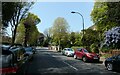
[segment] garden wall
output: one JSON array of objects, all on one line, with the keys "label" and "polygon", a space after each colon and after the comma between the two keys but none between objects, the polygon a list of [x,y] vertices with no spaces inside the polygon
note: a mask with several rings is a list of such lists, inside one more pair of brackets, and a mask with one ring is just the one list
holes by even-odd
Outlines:
[{"label": "garden wall", "polygon": [[110,51],[110,53],[112,56],[120,54],[120,50],[114,50]]}]

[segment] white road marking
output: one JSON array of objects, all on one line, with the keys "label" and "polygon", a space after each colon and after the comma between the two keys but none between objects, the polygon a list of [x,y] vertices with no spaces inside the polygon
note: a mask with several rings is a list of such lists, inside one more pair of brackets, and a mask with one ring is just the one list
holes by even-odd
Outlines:
[{"label": "white road marking", "polygon": [[64,61],[62,62],[66,64],[75,70],[77,71],[78,69]]}]

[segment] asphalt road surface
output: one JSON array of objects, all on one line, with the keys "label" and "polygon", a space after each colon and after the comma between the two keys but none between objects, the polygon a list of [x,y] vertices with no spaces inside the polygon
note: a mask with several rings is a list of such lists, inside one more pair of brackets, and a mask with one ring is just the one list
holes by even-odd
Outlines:
[{"label": "asphalt road surface", "polygon": [[42,48],[38,48],[37,51],[37,52],[34,56],[33,60],[26,63],[21,69],[22,70],[18,72],[17,75],[19,74],[22,75],[55,75],[53,74],[58,75],[90,75],[88,74],[95,75],[120,75],[120,73],[119,72],[111,71],[107,71],[104,66],[102,62],[98,63],[86,63],[81,60],[78,60],[77,58],[77,60],[72,57],[68,57],[63,55],[59,52],[54,51]]}]

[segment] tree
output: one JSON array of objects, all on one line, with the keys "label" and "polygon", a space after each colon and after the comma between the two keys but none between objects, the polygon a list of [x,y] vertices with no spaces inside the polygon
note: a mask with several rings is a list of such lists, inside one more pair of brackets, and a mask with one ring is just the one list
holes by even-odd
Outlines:
[{"label": "tree", "polygon": [[[30,33],[33,32],[33,30],[36,30],[35,24],[36,26],[41,20],[35,15],[31,13],[30,12],[26,18],[25,18],[23,23],[25,28],[25,33],[24,46],[27,46],[27,42],[32,34]],[[37,29],[36,33],[33,34],[36,34],[38,30]]]},{"label": "tree", "polygon": [[[117,2],[95,2],[94,7],[91,13],[91,18],[95,26],[96,25],[97,26],[97,30],[99,33],[101,37],[99,40],[100,41],[102,41],[103,43],[104,39],[104,32],[109,30],[109,29],[113,28],[117,26],[119,26],[120,22],[120,12],[119,14],[120,8],[119,9],[120,5],[120,2],[119,1]],[[106,48],[109,46],[104,46]],[[102,44],[101,45],[102,47]]]},{"label": "tree", "polygon": [[96,25],[98,30],[102,30],[102,34],[105,30],[106,31],[112,28],[112,27],[119,26],[120,22],[120,12],[119,14],[120,8],[119,9],[120,5],[120,2],[95,2],[94,7],[91,13],[91,17],[94,24],[95,25]]},{"label": "tree", "polygon": [[99,33],[95,30],[89,29],[84,30],[85,33],[84,34],[84,44],[85,46],[90,48],[90,45],[94,43],[95,44],[98,46],[100,42],[99,39]]},{"label": "tree", "polygon": [[50,28],[44,30],[44,34],[46,37],[50,37],[51,36],[50,33]]},{"label": "tree", "polygon": [[75,32],[71,32],[70,36],[70,40],[73,47],[74,46],[75,40]]},{"label": "tree", "polygon": [[15,2],[2,2],[2,21],[3,27],[8,27],[8,24],[12,18],[13,14],[14,16],[16,4]]},{"label": "tree", "polygon": [[[2,13],[1,11],[2,14],[0,14],[1,15],[2,15],[2,19],[1,17],[0,24],[1,24],[0,27],[1,30],[0,35],[4,37],[5,35],[6,37],[6,32],[7,34],[8,36],[8,33],[6,31],[6,29],[8,26],[9,21],[11,20],[13,15],[14,15],[15,9],[15,3],[11,2],[0,2],[0,3],[2,7],[1,6]],[[2,38],[0,39],[4,40],[4,38]],[[3,42],[5,41],[1,41]]]},{"label": "tree", "polygon": [[11,25],[12,37],[12,45],[14,43],[16,35],[17,27],[20,22],[26,15],[30,8],[34,3],[32,2],[6,2],[2,4],[3,9],[2,9],[4,14],[3,15],[3,19],[2,23],[6,26],[8,26],[10,24]]},{"label": "tree", "polygon": [[98,45],[97,45],[94,43],[90,45],[90,51],[92,52],[99,53]]},{"label": "tree", "polygon": [[44,32],[45,38],[43,46],[47,46],[51,44],[51,38],[52,40],[50,33],[50,27],[48,30],[47,28]]},{"label": "tree", "polygon": [[15,42],[21,44],[23,44],[25,33],[25,28],[23,24],[21,22],[17,28],[16,37],[16,38]]},{"label": "tree", "polygon": [[75,32],[75,41],[74,45],[77,46],[82,46],[82,35],[83,33],[82,32],[78,33],[80,32]]},{"label": "tree", "polygon": [[[19,42],[19,40],[23,41],[24,41],[24,46],[27,46],[27,44],[32,45],[36,44],[38,40],[40,32],[39,34],[39,32],[36,26],[40,21],[40,19],[35,15],[31,13],[29,13],[28,16],[21,21],[21,24],[18,29],[18,37],[17,41]],[[24,39],[25,40],[23,40],[23,39]]]},{"label": "tree", "polygon": [[44,40],[45,36],[42,32],[41,34],[40,32],[38,40],[38,45],[43,46],[44,44]]},{"label": "tree", "polygon": [[40,33],[35,25],[32,25],[30,28],[31,32],[29,32],[30,36],[29,35],[28,43],[26,44],[31,45],[38,45],[39,33],[40,35]]},{"label": "tree", "polygon": [[[68,30],[69,32],[69,27],[67,22],[64,18],[60,17],[58,17],[54,22],[53,27],[52,25],[51,31],[54,44],[55,42],[57,46],[58,45],[61,45],[62,44],[62,40],[65,40],[63,39],[67,37]],[[65,41],[67,41],[66,39]]]}]

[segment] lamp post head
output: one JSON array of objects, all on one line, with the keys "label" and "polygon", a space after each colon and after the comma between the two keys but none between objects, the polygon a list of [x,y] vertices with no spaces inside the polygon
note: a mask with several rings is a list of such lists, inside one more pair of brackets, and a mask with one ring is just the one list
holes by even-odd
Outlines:
[{"label": "lamp post head", "polygon": [[72,11],[71,13],[77,13],[73,11]]}]

